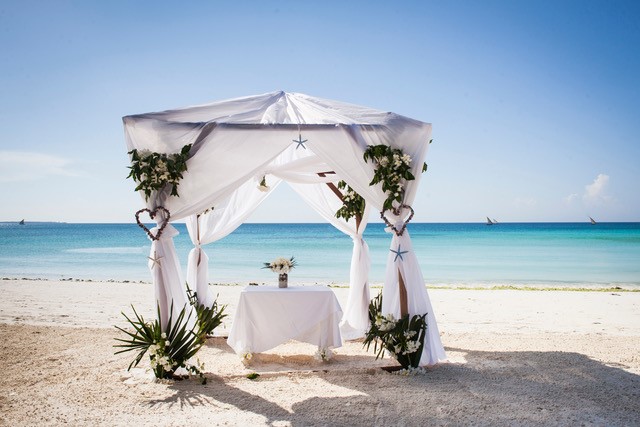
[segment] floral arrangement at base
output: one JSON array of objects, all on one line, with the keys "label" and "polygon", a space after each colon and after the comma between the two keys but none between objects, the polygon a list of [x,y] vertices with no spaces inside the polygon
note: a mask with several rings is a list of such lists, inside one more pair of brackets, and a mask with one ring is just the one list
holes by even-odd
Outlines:
[{"label": "floral arrangement at base", "polygon": [[319,347],[314,356],[315,359],[322,362],[326,362],[330,361],[333,357],[334,354],[330,348],[326,347]]},{"label": "floral arrangement at base", "polygon": [[241,355],[242,363],[245,365],[249,365],[251,362],[253,358],[253,354],[249,350],[245,350]]},{"label": "floral arrangement at base", "polygon": [[[205,343],[207,336],[219,325],[226,314],[223,314],[225,306],[218,310],[217,300],[211,308],[195,305],[197,320],[191,327],[189,326],[191,314],[186,315],[187,306],[183,307],[175,321],[170,314],[165,332],[161,327],[162,321],[159,305],[157,309],[157,318],[152,322],[148,322],[132,308],[136,319],[129,318],[126,314],[122,313],[125,318],[133,328],[133,332],[115,325],[118,330],[128,335],[127,339],[115,338],[122,343],[114,346],[120,348],[115,354],[137,350],[137,354],[127,370],[137,366],[147,352],[149,356],[151,367],[157,379],[180,379],[184,377],[176,373],[180,368],[184,369],[189,373],[200,377],[202,384],[207,383],[204,374],[204,365],[197,360],[196,365],[190,361]],[[173,313],[173,304],[169,312]]]},{"label": "floral arrangement at base", "polygon": [[427,326],[425,318],[427,314],[410,316],[406,315],[400,319],[395,319],[392,314],[382,316],[382,292],[377,297],[371,300],[369,307],[369,319],[370,325],[362,344],[368,349],[373,342],[377,359],[383,356],[386,350],[406,370],[410,368],[418,369],[423,349]]},{"label": "floral arrangement at base", "polygon": [[406,376],[426,375],[427,371],[426,369],[422,367],[415,368],[409,367],[410,368],[403,369],[396,371],[392,372],[393,375]]}]

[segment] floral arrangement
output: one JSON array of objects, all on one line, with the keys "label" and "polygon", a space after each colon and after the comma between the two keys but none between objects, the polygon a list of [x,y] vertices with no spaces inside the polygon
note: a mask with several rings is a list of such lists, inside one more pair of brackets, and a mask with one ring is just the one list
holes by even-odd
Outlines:
[{"label": "floral arrangement", "polygon": [[411,166],[412,158],[407,154],[403,154],[402,150],[398,149],[382,144],[369,147],[364,152],[363,157],[365,161],[373,160],[375,168],[374,176],[369,185],[382,184],[382,190],[386,193],[387,197],[383,205],[384,210],[393,209],[393,201],[402,204],[404,196],[404,182],[416,179],[411,172]]},{"label": "floral arrangement", "polygon": [[131,178],[138,184],[134,191],[143,191],[145,195],[145,200],[149,200],[153,192],[158,192],[163,190],[167,185],[171,186],[170,196],[179,196],[177,189],[180,181],[183,177],[183,173],[187,171],[187,166],[186,164],[192,144],[183,146],[180,153],[172,154],[159,153],[146,150],[132,150],[128,153],[131,157],[131,161],[130,172],[127,178]]},{"label": "floral arrangement", "polygon": [[[226,306],[218,310],[217,300],[210,309],[196,304],[195,309],[197,316],[197,321],[194,326],[189,327],[190,313],[187,317],[185,306],[174,321],[171,314],[168,320],[166,332],[161,329],[161,317],[159,305],[157,319],[152,322],[146,322],[142,316],[138,314],[133,306],[132,307],[136,319],[129,318],[126,314],[122,313],[125,318],[133,328],[133,333],[118,326],[115,328],[128,335],[127,339],[115,338],[122,343],[114,346],[123,349],[116,352],[116,354],[132,351],[137,351],[137,355],[129,366],[128,370],[138,365],[146,353],[149,353],[150,365],[157,379],[169,379],[180,378],[176,373],[176,369],[183,368],[189,373],[199,376],[203,385],[207,382],[204,373],[204,365],[197,360],[196,364],[189,362],[204,344],[208,335],[221,323],[226,314],[223,313]],[[194,292],[190,298],[193,304],[193,298],[197,298]]]},{"label": "floral arrangement", "polygon": [[268,192],[270,189],[266,182],[266,176],[263,176],[257,188],[262,192]]},{"label": "floral arrangement", "polygon": [[270,262],[265,262],[263,268],[267,268],[276,273],[281,274],[288,274],[297,264],[293,256],[289,259],[281,257],[277,258]]},{"label": "floral arrangement", "polygon": [[345,181],[339,181],[337,185],[338,188],[345,191],[342,197],[343,206],[337,211],[335,216],[338,218],[343,218],[347,221],[351,218],[363,218],[365,207],[365,200],[349,186],[347,185]]},{"label": "floral arrangement", "polygon": [[374,350],[377,359],[383,356],[385,350],[397,360],[405,370],[412,371],[418,370],[427,328],[426,321],[426,315],[415,315],[410,318],[408,314],[400,319],[395,319],[391,313],[383,317],[381,313],[382,301],[382,292],[369,303],[369,317],[370,325],[369,329],[365,334],[363,345],[369,350],[370,345],[374,342]]},{"label": "floral arrangement", "polygon": [[326,347],[319,347],[314,355],[314,358],[318,361],[323,362],[327,362],[331,360],[334,354],[330,348]]}]

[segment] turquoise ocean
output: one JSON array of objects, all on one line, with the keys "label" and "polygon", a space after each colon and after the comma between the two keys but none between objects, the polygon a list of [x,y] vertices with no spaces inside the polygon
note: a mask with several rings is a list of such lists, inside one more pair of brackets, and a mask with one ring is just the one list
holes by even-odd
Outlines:
[{"label": "turquoise ocean", "polygon": [[[484,224],[412,223],[408,229],[427,284],[438,286],[491,286],[495,285],[578,286],[623,286],[640,288],[640,223],[501,223],[490,226]],[[30,223],[23,225],[15,223],[0,223],[0,278],[12,278],[152,281],[146,264],[151,242],[136,224],[96,224]],[[228,237],[204,247],[210,259],[210,283],[273,283],[276,279],[271,271],[261,269],[262,263],[280,256],[294,256],[299,264],[290,276],[290,282],[301,284],[325,283],[348,284],[352,240],[328,224],[243,224]],[[374,223],[367,228],[365,238],[369,245],[372,259],[371,282],[375,284],[383,283],[385,264],[391,238],[382,224]],[[174,224],[181,234],[174,239],[185,277],[188,252],[192,246],[184,224]]]}]

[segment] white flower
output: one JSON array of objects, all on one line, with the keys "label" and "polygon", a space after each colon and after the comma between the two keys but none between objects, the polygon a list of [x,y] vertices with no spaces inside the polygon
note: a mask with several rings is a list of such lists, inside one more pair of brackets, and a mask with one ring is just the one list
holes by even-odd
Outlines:
[{"label": "white flower", "polygon": [[418,350],[419,346],[419,343],[416,341],[408,341],[406,350],[401,353],[404,354],[410,354],[414,353]]},{"label": "white flower", "polygon": [[288,274],[295,264],[294,261],[281,257],[279,257],[273,261],[268,264],[268,268],[275,272],[279,274]]},{"label": "white flower", "polygon": [[167,336],[165,332],[162,332],[161,334],[161,338],[164,339],[166,339]]},{"label": "white flower", "polygon": [[333,353],[329,348],[325,347],[320,348],[320,346],[314,355],[314,357],[316,360],[325,362],[330,360],[332,358],[333,354]]},{"label": "white flower", "polygon": [[385,167],[387,166],[389,162],[388,158],[384,157],[382,157],[378,162],[380,166]]},{"label": "white flower", "polygon": [[407,340],[409,340],[414,336],[416,335],[416,332],[414,331],[409,330],[404,332],[404,335]]},{"label": "white flower", "polygon": [[253,356],[251,352],[247,350],[246,350],[242,353],[241,358],[242,356],[242,362],[243,364],[248,365],[251,361]]}]

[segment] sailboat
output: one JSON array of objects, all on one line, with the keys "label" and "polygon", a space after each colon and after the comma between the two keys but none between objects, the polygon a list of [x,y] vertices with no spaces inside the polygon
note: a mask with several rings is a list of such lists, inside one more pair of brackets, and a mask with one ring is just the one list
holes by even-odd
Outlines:
[{"label": "sailboat", "polygon": [[23,218],[19,223],[19,225],[25,225],[25,221]]},{"label": "sailboat", "polygon": [[487,220],[486,225],[492,225],[494,224],[489,217],[486,217]]},{"label": "sailboat", "polygon": [[598,224],[597,223],[593,218],[589,216],[590,222],[592,225]]}]

